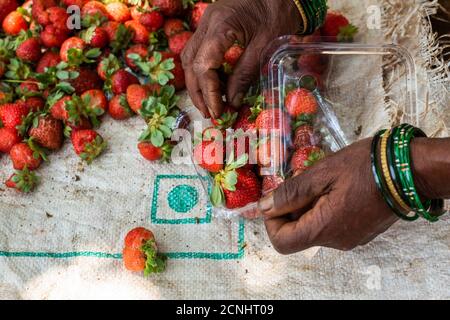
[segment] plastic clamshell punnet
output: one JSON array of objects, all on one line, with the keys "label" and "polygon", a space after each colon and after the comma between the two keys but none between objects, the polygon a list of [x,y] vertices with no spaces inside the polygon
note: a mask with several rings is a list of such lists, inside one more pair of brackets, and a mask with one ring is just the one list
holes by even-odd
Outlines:
[{"label": "plastic clamshell punnet", "polygon": [[[279,177],[278,182],[300,174],[315,162],[336,152],[355,141],[372,136],[379,130],[401,122],[406,122],[419,126],[419,117],[416,107],[416,83],[414,62],[408,52],[401,47],[394,45],[372,45],[353,43],[305,42],[304,38],[296,36],[286,36],[274,40],[263,52],[261,58],[260,96],[263,97],[262,112],[272,113],[272,122],[268,127],[278,129],[270,137],[272,149],[271,157],[280,157],[281,162],[272,159],[270,168],[255,166],[254,171],[264,183],[266,175]],[[214,208],[214,214],[219,217],[242,216],[248,218],[256,218],[257,203],[253,202],[240,209],[229,209],[224,206]],[[205,192],[210,193],[214,178],[205,170],[196,164],[196,169],[203,182]],[[311,152],[310,157],[298,162],[294,158],[303,159],[297,155],[307,155]],[[258,139],[266,139],[265,135],[259,127]],[[311,96],[316,102],[316,109],[306,102],[311,100]],[[263,190],[263,195],[273,190]],[[286,126],[283,119],[288,119]]]}]

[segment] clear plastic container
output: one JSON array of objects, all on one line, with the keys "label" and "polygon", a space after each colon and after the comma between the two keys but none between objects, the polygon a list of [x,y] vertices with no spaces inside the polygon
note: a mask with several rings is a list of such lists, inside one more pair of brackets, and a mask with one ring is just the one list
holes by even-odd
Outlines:
[{"label": "clear plastic container", "polygon": [[[262,113],[271,114],[272,120],[256,120],[258,136],[256,150],[256,165],[251,169],[264,187],[260,196],[270,191],[284,179],[300,174],[322,158],[341,149],[357,140],[374,135],[378,130],[400,122],[406,122],[420,126],[416,105],[416,84],[414,63],[407,51],[395,45],[371,45],[351,43],[310,42],[299,36],[287,36],[274,40],[262,54],[260,92],[264,98],[262,104]],[[229,208],[226,203],[215,207],[214,212],[217,216],[228,217],[239,215],[249,218],[257,217],[257,200],[238,208]],[[202,167],[194,156],[193,159],[198,173],[204,182],[205,192],[211,193],[217,180],[215,176]],[[271,155],[271,165],[267,167],[261,166],[259,154],[263,139],[270,140],[272,150],[267,153]],[[269,139],[265,127],[280,129],[275,131],[270,130]],[[244,197],[253,190],[243,190]],[[284,121],[273,119],[288,119],[286,125]],[[266,178],[275,174],[276,178]]]}]

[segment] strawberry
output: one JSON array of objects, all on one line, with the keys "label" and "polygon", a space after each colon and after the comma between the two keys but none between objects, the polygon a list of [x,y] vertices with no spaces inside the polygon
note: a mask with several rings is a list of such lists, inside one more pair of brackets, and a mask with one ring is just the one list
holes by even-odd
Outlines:
[{"label": "strawberry", "polygon": [[68,33],[66,31],[62,30],[59,29],[52,25],[47,25],[44,29],[40,34],[40,37],[43,45],[48,48],[55,47],[60,47],[63,43],[68,37]]},{"label": "strawberry", "polygon": [[11,149],[9,154],[13,164],[14,170],[24,170],[26,167],[30,170],[34,170],[38,168],[42,161],[42,155],[29,139],[28,143],[22,142],[14,145]]},{"label": "strawberry", "polygon": [[67,22],[69,18],[68,12],[67,14],[66,9],[58,6],[54,6],[47,9],[46,10],[47,15],[48,13],[49,23],[49,24],[53,25],[56,28],[62,31],[67,33],[71,31],[70,30],[67,25]]},{"label": "strawberry", "polygon": [[0,3],[0,24],[8,14],[16,10],[18,6],[18,4],[17,0],[1,0]]},{"label": "strawberry", "polygon": [[85,91],[81,96],[82,99],[87,102],[87,107],[94,111],[97,115],[101,115],[105,113],[107,111],[108,103],[107,99],[103,91],[98,89],[93,89],[91,90]]},{"label": "strawberry", "polygon": [[147,2],[146,2],[142,5],[140,5],[132,6],[130,9],[131,18],[134,20],[139,21],[141,15],[149,10],[149,7]]},{"label": "strawberry", "polygon": [[166,264],[166,257],[158,253],[158,251],[154,235],[151,231],[144,228],[136,228],[128,232],[124,240],[123,259],[124,266],[127,270],[135,272],[144,272],[144,275],[147,276],[152,273],[159,273],[164,271]]},{"label": "strawberry", "polygon": [[11,103],[0,106],[0,119],[4,127],[8,128],[15,129],[22,124],[23,118],[30,112],[30,108],[23,103],[19,103]]},{"label": "strawberry", "polygon": [[244,168],[236,169],[237,181],[235,185],[231,190],[226,187],[223,188],[225,199],[225,206],[229,209],[233,209],[242,208],[251,203],[258,201],[261,196],[261,184],[256,175],[253,171]]},{"label": "strawberry", "polygon": [[139,112],[142,107],[142,104],[145,99],[149,96],[150,96],[151,92],[148,86],[137,84],[131,84],[126,90],[126,97],[128,104],[132,110],[136,113],[140,113]]},{"label": "strawberry", "polygon": [[282,137],[277,136],[273,136],[269,137],[261,137],[258,142],[257,149],[257,156],[258,164],[262,167],[269,168],[269,167],[275,170],[279,169],[284,161],[285,155],[285,148]]},{"label": "strawberry", "polygon": [[157,7],[164,16],[171,17],[178,15],[183,9],[183,7],[182,0],[152,0],[151,2],[153,7]]},{"label": "strawberry", "polygon": [[125,58],[125,62],[130,68],[134,70],[138,70],[138,69],[134,61],[128,57],[128,55],[133,54],[138,54],[142,59],[143,61],[148,55],[148,47],[144,45],[140,44],[137,44],[132,46],[127,50],[126,51],[124,56]]},{"label": "strawberry", "polygon": [[111,76],[118,70],[122,67],[118,59],[115,55],[111,54],[107,56],[102,58],[98,64],[97,69],[97,73],[100,78],[105,81],[106,80]]},{"label": "strawberry", "polygon": [[209,172],[214,173],[218,173],[223,169],[224,165],[224,147],[222,142],[213,140],[214,141],[203,141],[197,144],[194,149],[193,154],[196,165],[197,164],[201,167]]},{"label": "strawberry", "polygon": [[102,48],[108,45],[109,41],[109,37],[108,34],[105,29],[101,27],[97,27],[93,26],[93,27],[88,28],[84,34],[83,40],[92,47],[98,48]]},{"label": "strawberry", "polygon": [[181,54],[188,41],[189,41],[193,34],[192,32],[188,31],[184,31],[173,35],[169,38],[169,47],[172,52],[177,54]]},{"label": "strawberry", "polygon": [[235,131],[240,129],[244,132],[256,130],[256,125],[255,121],[257,116],[258,113],[259,115],[259,111],[255,111],[254,109],[247,105],[248,106],[244,106],[239,110],[239,114],[237,119],[233,127]]},{"label": "strawberry", "polygon": [[109,40],[112,41],[116,39],[116,36],[120,23],[115,21],[106,21],[102,26],[102,27],[106,32],[108,35]]},{"label": "strawberry", "polygon": [[66,109],[66,102],[71,100],[71,96],[66,96],[60,99],[55,103],[53,105],[50,109],[50,112],[53,118],[60,120],[66,121],[69,117],[68,113]]},{"label": "strawberry", "polygon": [[62,61],[68,62],[69,60],[68,52],[72,49],[78,49],[82,51],[83,51],[86,46],[86,44],[84,40],[78,37],[71,37],[64,41],[60,49],[60,56]]},{"label": "strawberry", "polygon": [[174,35],[184,31],[186,30],[185,25],[183,20],[179,19],[171,18],[173,19],[167,19],[164,24],[163,28],[164,30],[164,34],[169,38]]},{"label": "strawberry", "polygon": [[47,11],[46,11],[48,8],[56,6],[56,1],[52,0],[33,0],[32,7],[31,6],[32,12],[32,16],[35,21],[39,24],[43,26],[45,26],[49,24],[50,23],[49,19],[49,15]]},{"label": "strawberry", "polygon": [[21,30],[26,30],[28,29],[28,25],[25,19],[22,14],[17,11],[12,11],[3,19],[2,26],[4,32],[9,35],[13,35],[14,36],[19,34]]},{"label": "strawberry", "polygon": [[62,0],[62,3],[64,3],[64,5],[68,7],[72,5],[79,6],[77,7],[82,8],[87,2],[87,0]]},{"label": "strawberry", "polygon": [[262,91],[261,96],[264,104],[266,108],[275,108],[279,106],[279,92],[278,90],[274,90],[266,89]]},{"label": "strawberry", "polygon": [[38,62],[42,55],[41,50],[41,46],[40,42],[38,38],[33,37],[28,39],[24,41],[17,47],[16,52],[17,57],[27,62]]},{"label": "strawberry", "polygon": [[22,140],[18,133],[16,129],[3,127],[1,128],[0,129],[0,152],[7,153],[9,153],[11,149],[14,145],[18,143]]},{"label": "strawberry", "polygon": [[120,120],[126,119],[131,117],[133,113],[128,104],[125,94],[121,94],[119,95],[115,95],[109,102],[108,111],[110,115],[113,119]]},{"label": "strawberry", "polygon": [[306,170],[317,162],[325,157],[324,152],[318,147],[304,147],[297,150],[293,155],[291,161],[291,170],[295,172],[302,172]]},{"label": "strawberry", "polygon": [[166,143],[161,147],[156,147],[150,142],[143,141],[138,144],[138,148],[141,155],[147,160],[151,161],[155,161],[163,159],[164,160],[168,160],[170,157],[172,149],[172,145],[170,143]]},{"label": "strawberry", "polygon": [[75,153],[81,157],[85,161],[89,164],[97,157],[101,154],[106,147],[106,143],[103,139],[98,133],[93,130],[88,129],[86,130],[78,130],[72,131],[71,138],[72,144],[74,148]]},{"label": "strawberry", "polygon": [[99,1],[87,1],[83,6],[81,11],[81,15],[82,17],[86,17],[88,15],[94,16],[96,14],[106,18],[110,17],[109,16],[108,12],[104,4]]},{"label": "strawberry", "polygon": [[196,3],[195,4],[192,10],[190,20],[190,24],[193,30],[197,29],[200,23],[201,19],[209,4],[201,1],[200,1]]},{"label": "strawberry", "polygon": [[348,42],[353,40],[354,35],[358,32],[358,28],[351,24],[347,18],[340,13],[331,11],[329,11],[326,17],[325,22],[321,30],[324,37],[328,37],[327,41],[340,42]]},{"label": "strawberry", "polygon": [[135,76],[124,69],[120,69],[114,73],[111,79],[111,84],[112,92],[117,95],[118,94],[126,93],[128,87],[133,84],[139,84],[139,81]]},{"label": "strawberry", "polygon": [[304,124],[299,127],[295,130],[294,139],[293,138],[295,150],[296,149],[300,149],[300,148],[316,146],[320,144],[320,135],[314,133],[314,130],[312,126],[307,124]]},{"label": "strawberry", "polygon": [[37,184],[39,180],[35,173],[27,168],[22,169],[24,170],[18,170],[4,183],[8,188],[12,188],[24,193],[30,192],[34,189]]},{"label": "strawberry", "polygon": [[238,62],[244,51],[244,48],[237,44],[233,44],[225,53],[224,58],[224,62],[223,64],[225,72],[228,74],[232,73],[233,68],[235,67]]},{"label": "strawberry", "polygon": [[271,176],[264,176],[263,178],[262,187],[262,191],[263,195],[266,195],[271,192],[277,189],[284,181],[285,180],[281,177],[277,175],[273,175]]},{"label": "strawberry", "polygon": [[327,67],[328,63],[327,57],[323,55],[319,54],[302,54],[298,59],[297,63],[300,70],[305,73],[306,72],[313,72],[319,74],[323,74]]},{"label": "strawberry", "polygon": [[41,146],[47,149],[52,150],[57,150],[61,148],[63,140],[63,126],[61,121],[56,119],[49,115],[45,116],[38,116],[35,122],[29,131],[29,136],[33,138],[33,140]]},{"label": "strawberry", "polygon": [[162,14],[158,11],[153,10],[155,11],[146,12],[142,14],[139,18],[139,22],[146,27],[149,32],[154,32],[162,28],[164,24],[164,18]]},{"label": "strawberry", "polygon": [[219,129],[224,130],[228,129],[233,127],[233,126],[236,121],[238,114],[234,108],[230,106],[226,106],[221,117],[218,119],[213,119],[211,120],[214,126]]},{"label": "strawberry", "polygon": [[266,133],[272,133],[269,131],[280,131],[284,135],[290,135],[290,123],[289,116],[284,112],[280,109],[266,109],[261,112],[257,118],[255,123],[258,130],[266,131]]},{"label": "strawberry", "polygon": [[66,129],[67,131],[67,127],[70,128],[69,133],[73,131],[81,130],[85,130],[92,129],[93,127],[92,122],[91,124],[90,120],[85,117],[81,117],[76,121],[71,121],[69,120],[65,121],[66,127],[67,125]]},{"label": "strawberry", "polygon": [[121,2],[112,2],[107,4],[106,3],[105,9],[106,7],[106,11],[111,19],[118,22],[123,22],[127,21],[131,18],[130,11],[127,5]]},{"label": "strawberry", "polygon": [[37,111],[41,111],[43,110],[45,106],[45,102],[44,99],[38,96],[32,96],[30,97],[25,99],[25,105],[29,107],[31,111],[35,112]]},{"label": "strawberry", "polygon": [[20,93],[20,95],[31,95],[38,94],[40,90],[39,91],[39,86],[37,81],[34,79],[29,78],[20,84],[20,85],[16,91]]},{"label": "strawberry", "polygon": [[168,84],[174,86],[177,91],[183,90],[185,87],[185,76],[181,61],[178,59],[174,59],[174,68],[169,71],[173,74],[174,78],[170,80]]},{"label": "strawberry", "polygon": [[126,27],[132,30],[133,34],[132,41],[137,44],[144,44],[144,45],[148,44],[149,40],[149,36],[150,34],[148,30],[139,22],[134,20],[130,20],[125,23]]},{"label": "strawberry", "polygon": [[291,91],[288,93],[285,99],[285,106],[288,112],[292,117],[296,117],[302,115],[312,115],[317,113],[318,109],[318,105],[316,99],[312,93],[308,90],[303,88],[299,88]]},{"label": "strawberry", "polygon": [[36,72],[41,73],[45,72],[45,69],[48,68],[56,66],[61,60],[60,56],[58,53],[49,50],[44,53],[37,64],[36,68]]},{"label": "strawberry", "polygon": [[69,79],[68,81],[74,89],[76,94],[81,94],[86,91],[92,89],[102,89],[103,83],[100,78],[97,74],[97,72],[89,68],[85,67],[80,67],[72,70],[79,73],[78,77],[74,79]]}]

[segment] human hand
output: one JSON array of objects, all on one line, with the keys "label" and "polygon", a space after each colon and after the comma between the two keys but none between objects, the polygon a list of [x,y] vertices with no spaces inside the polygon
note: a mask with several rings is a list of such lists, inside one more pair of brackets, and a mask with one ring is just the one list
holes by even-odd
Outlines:
[{"label": "human hand", "polygon": [[194,104],[205,116],[220,117],[223,109],[223,104],[219,78],[217,70],[221,67],[225,53],[236,41],[245,47],[245,51],[228,79],[226,96],[228,101],[234,106],[239,106],[250,85],[257,77],[259,73],[259,56],[265,46],[273,39],[282,35],[295,33],[301,25],[301,18],[293,1],[279,0],[220,0],[208,6],[206,11],[197,30],[185,48],[181,56],[186,77],[186,86]]},{"label": "human hand", "polygon": [[262,199],[259,204],[259,209],[265,218],[265,224],[270,239],[275,249],[283,254],[289,254],[307,249],[314,246],[321,246],[344,250],[350,250],[358,246],[366,244],[385,231],[398,220],[397,216],[393,213],[382,197],[376,186],[371,169],[371,140],[363,140],[319,162],[304,173],[287,181],[270,195]]}]

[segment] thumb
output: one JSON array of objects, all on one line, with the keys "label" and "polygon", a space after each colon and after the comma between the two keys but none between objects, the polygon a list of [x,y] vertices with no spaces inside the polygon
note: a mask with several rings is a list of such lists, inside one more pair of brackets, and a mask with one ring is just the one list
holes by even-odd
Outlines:
[{"label": "thumb", "polygon": [[258,48],[254,41],[249,44],[240,58],[228,80],[227,87],[227,100],[235,107],[240,106],[244,97],[250,86],[259,75],[260,64],[259,61],[259,55],[263,48]]}]

